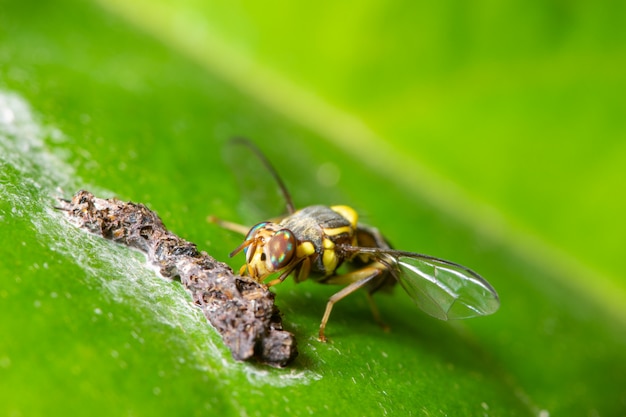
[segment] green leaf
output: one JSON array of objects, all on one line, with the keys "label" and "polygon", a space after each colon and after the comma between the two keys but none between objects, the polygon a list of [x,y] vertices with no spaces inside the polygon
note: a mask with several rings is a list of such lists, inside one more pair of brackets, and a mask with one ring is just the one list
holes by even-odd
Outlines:
[{"label": "green leaf", "polygon": [[[626,408],[626,288],[619,261],[626,230],[621,184],[624,164],[625,103],[623,4],[614,1],[574,5],[553,3],[490,5],[387,3],[305,5],[216,2],[85,2],[62,0],[32,4],[6,0],[0,14],[0,405],[1,415],[307,415],[317,413],[352,415],[620,415]],[[236,361],[179,284],[157,277],[138,253],[73,228],[54,207],[54,197],[85,188],[102,197],[115,196],[144,203],[158,212],[170,229],[223,261],[241,238],[205,222],[208,214],[239,222],[241,195],[220,153],[231,136],[246,136],[258,143],[282,174],[297,205],[347,203],[357,208],[365,222],[378,226],[397,247],[449,259],[481,272],[500,293],[502,308],[492,316],[446,324],[420,313],[400,287],[375,299],[391,332],[384,332],[372,319],[366,299],[357,293],[337,304],[327,328],[328,345],[315,338],[326,300],[337,288],[288,281],[275,288],[286,328],[296,333],[301,354],[293,367],[278,370]]]}]

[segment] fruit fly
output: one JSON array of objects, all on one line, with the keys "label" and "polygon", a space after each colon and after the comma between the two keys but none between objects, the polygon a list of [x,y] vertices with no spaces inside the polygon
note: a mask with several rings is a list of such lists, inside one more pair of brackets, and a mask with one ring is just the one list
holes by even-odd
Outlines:
[{"label": "fruit fly", "polygon": [[[230,254],[231,258],[243,250],[246,260],[240,272],[262,283],[273,277],[266,285],[272,286],[282,282],[291,274],[298,283],[310,278],[320,283],[345,286],[328,300],[319,328],[319,341],[326,341],[325,330],[334,304],[361,288],[366,290],[374,318],[380,323],[379,315],[371,295],[379,290],[389,288],[397,283],[401,285],[418,307],[430,315],[442,320],[467,318],[492,314],[499,308],[499,298],[493,287],[476,272],[459,264],[427,255],[393,249],[377,228],[359,223],[357,211],[345,205],[330,206],[316,205],[296,210],[286,186],[270,162],[255,145],[245,139],[233,139],[235,143],[247,146],[269,172],[278,186],[286,204],[287,215],[259,223],[250,228],[226,221],[212,218],[212,222],[245,235],[244,241]],[[337,272],[340,265],[347,265],[347,272]]]}]

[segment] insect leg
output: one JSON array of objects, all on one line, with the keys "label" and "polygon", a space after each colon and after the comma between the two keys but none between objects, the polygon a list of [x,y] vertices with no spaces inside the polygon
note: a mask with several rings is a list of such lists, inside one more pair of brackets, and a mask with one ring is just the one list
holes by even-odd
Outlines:
[{"label": "insect leg", "polygon": [[303,259],[303,260],[282,272],[279,277],[265,284],[269,287],[282,283],[291,273],[295,271],[294,278],[297,283],[302,281],[306,279],[310,273],[311,265],[310,259],[308,257]]},{"label": "insect leg", "polygon": [[324,332],[333,307],[335,303],[370,283],[385,270],[380,264],[375,264],[342,275],[330,277],[329,279],[322,282],[330,284],[339,284],[348,283],[350,284],[329,298],[320,326],[319,333],[319,340],[323,342],[327,341]]},{"label": "insect leg", "polygon": [[374,319],[385,332],[389,332],[390,328],[386,323],[382,321],[379,310],[372,295],[372,292],[368,292],[367,295],[368,302]]},{"label": "insect leg", "polygon": [[289,268],[282,272],[278,278],[272,280],[266,284],[269,287],[282,283],[293,271],[296,267],[298,265],[294,265],[294,266]]},{"label": "insect leg", "polygon": [[250,228],[239,224],[224,220],[212,215],[207,217],[207,222],[215,224],[225,229],[233,231],[242,235],[246,236],[250,230]]}]

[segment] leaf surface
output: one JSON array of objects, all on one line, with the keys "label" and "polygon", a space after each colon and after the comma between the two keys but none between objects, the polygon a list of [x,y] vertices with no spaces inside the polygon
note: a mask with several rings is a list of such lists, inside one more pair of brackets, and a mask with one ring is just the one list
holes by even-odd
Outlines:
[{"label": "leaf surface", "polygon": [[[550,14],[478,8],[479,21],[468,28],[461,5],[429,10],[417,6],[408,13],[386,9],[374,2],[358,10],[348,25],[341,9],[261,11],[246,3],[247,14],[215,2],[211,7],[189,3],[92,3],[66,0],[36,4],[5,1],[0,19],[0,316],[0,415],[40,415],[307,415],[320,412],[339,415],[619,415],[626,409],[625,288],[616,256],[623,240],[624,220],[616,215],[625,202],[620,194],[605,211],[590,202],[616,189],[622,161],[623,72],[607,69],[601,81],[591,67],[575,66],[591,49],[604,68],[624,68],[615,50],[620,34],[598,24],[607,6],[569,11],[570,23],[551,33]],[[163,280],[147,267],[141,255],[71,227],[54,208],[54,197],[85,188],[103,197],[114,196],[143,203],[159,213],[170,229],[223,261],[241,238],[207,223],[207,214],[242,222],[237,208],[243,198],[220,153],[231,136],[249,136],[265,151],[285,180],[297,205],[347,203],[359,210],[363,221],[380,227],[396,247],[449,259],[477,270],[499,291],[502,308],[493,316],[452,323],[441,322],[420,313],[400,287],[375,299],[390,332],[386,334],[371,318],[366,298],[356,294],[337,304],[327,328],[328,345],[315,338],[326,300],[337,288],[288,281],[275,288],[284,323],[298,337],[301,355],[292,368],[279,370],[235,361],[179,284]],[[529,39],[511,29],[487,43],[507,23],[492,23],[502,17],[520,17],[520,27],[536,15],[547,19]],[[599,48],[576,44],[577,35],[590,38]],[[606,146],[592,146],[591,131],[606,140]],[[571,226],[591,218],[573,238]],[[413,16],[423,16],[417,38]],[[325,20],[326,30],[306,31]],[[361,144],[354,132],[369,132]],[[551,191],[563,183],[563,198]],[[430,65],[405,60],[414,55]],[[583,269],[568,260],[580,257]],[[257,49],[249,42],[257,30]]]}]

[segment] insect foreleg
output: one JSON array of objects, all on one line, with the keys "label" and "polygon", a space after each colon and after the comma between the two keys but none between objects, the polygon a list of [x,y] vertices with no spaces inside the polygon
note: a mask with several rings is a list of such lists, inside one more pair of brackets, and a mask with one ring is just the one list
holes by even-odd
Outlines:
[{"label": "insect foreleg", "polygon": [[281,273],[279,277],[267,283],[268,288],[269,287],[282,283],[293,271],[297,266],[297,265],[292,266],[294,267],[290,267]]},{"label": "insect foreleg", "polygon": [[[324,315],[320,324],[319,336],[319,340],[323,342],[327,341],[324,332],[334,304],[359,289],[369,284],[386,270],[381,264],[375,264],[344,274],[331,277],[323,282],[329,284],[350,284],[329,298]],[[373,309],[375,317],[377,310]]]},{"label": "insect foreleg", "polygon": [[249,233],[250,228],[242,225],[221,219],[212,215],[207,217],[207,221],[211,223],[216,224],[221,227],[225,229],[230,230],[245,236]]}]

